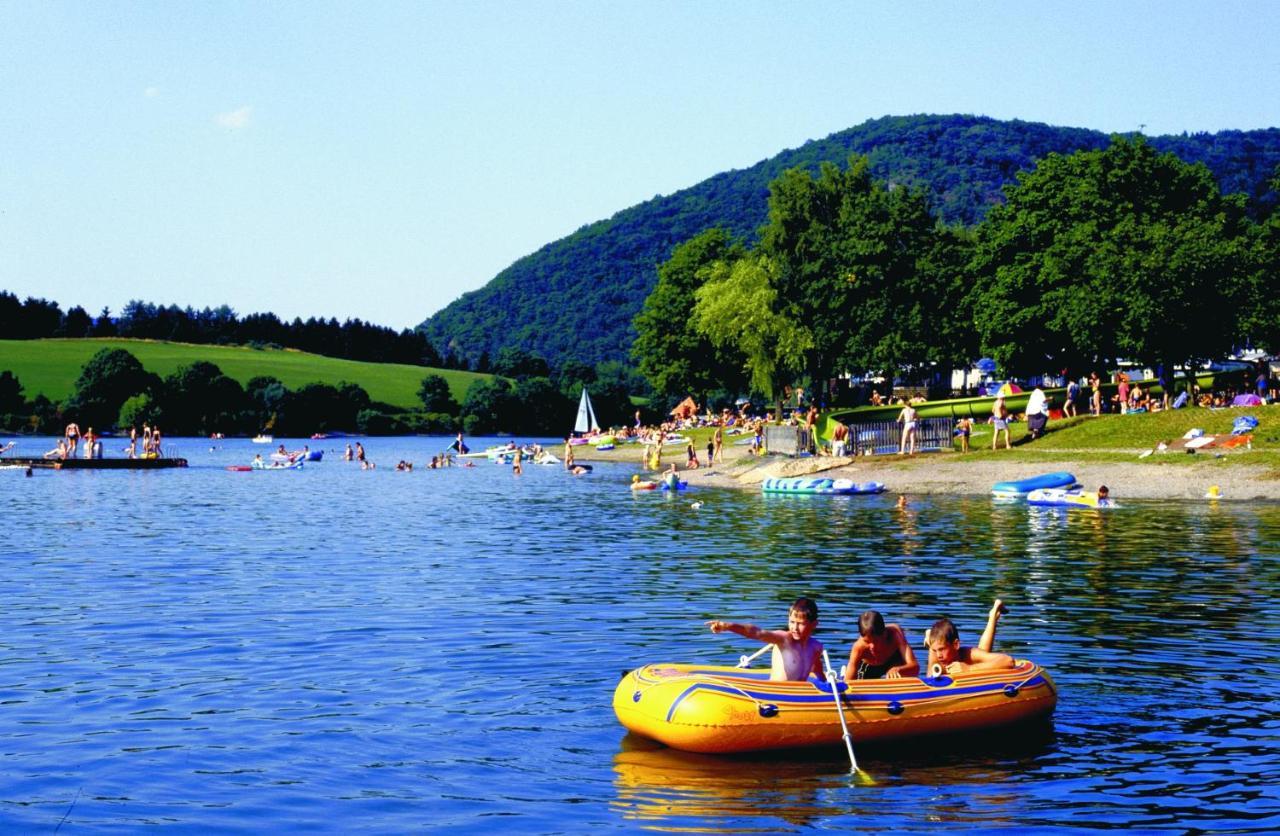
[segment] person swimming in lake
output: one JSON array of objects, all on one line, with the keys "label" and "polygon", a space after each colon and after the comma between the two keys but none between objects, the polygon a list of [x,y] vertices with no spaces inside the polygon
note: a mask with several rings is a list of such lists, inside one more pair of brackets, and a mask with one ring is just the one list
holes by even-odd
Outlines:
[{"label": "person swimming in lake", "polygon": [[818,608],[815,602],[806,597],[799,597],[791,606],[788,617],[788,627],[784,630],[766,630],[749,623],[740,623],[718,620],[705,622],[713,633],[732,632],[750,639],[761,641],[773,645],[770,679],[776,681],[805,681],[812,674],[819,677],[823,676],[821,643],[812,636],[818,624]]},{"label": "person swimming in lake", "polygon": [[844,676],[846,683],[861,679],[892,679],[918,675],[920,667],[903,629],[897,624],[886,624],[881,614],[873,609],[863,612],[859,620],[859,639],[853,644]]}]

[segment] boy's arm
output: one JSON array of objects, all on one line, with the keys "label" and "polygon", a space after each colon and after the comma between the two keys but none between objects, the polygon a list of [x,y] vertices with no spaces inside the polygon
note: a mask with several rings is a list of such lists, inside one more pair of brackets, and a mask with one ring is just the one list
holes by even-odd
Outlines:
[{"label": "boy's arm", "polygon": [[710,620],[705,623],[713,633],[732,632],[745,637],[776,645],[782,645],[787,639],[789,634],[785,631],[765,630],[760,628],[755,625],[747,623],[738,623],[719,620]]},{"label": "boy's arm", "polygon": [[976,647],[968,649],[968,663],[962,662],[953,663],[948,668],[948,672],[958,672],[1006,669],[1016,667],[1016,660],[1008,654],[988,652]]},{"label": "boy's arm", "polygon": [[903,659],[903,664],[889,669],[886,674],[886,678],[895,678],[917,676],[920,671],[920,667],[904,631],[898,627],[897,632],[899,643],[898,649]]},{"label": "boy's arm", "polygon": [[865,651],[865,647],[861,637],[853,643],[851,649],[848,662],[846,666],[844,677],[844,682],[854,682],[856,679],[858,665]]}]

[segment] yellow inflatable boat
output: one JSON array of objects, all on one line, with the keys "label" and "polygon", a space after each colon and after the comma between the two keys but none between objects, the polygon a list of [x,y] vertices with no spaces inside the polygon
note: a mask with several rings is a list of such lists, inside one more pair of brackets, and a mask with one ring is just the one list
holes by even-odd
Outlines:
[{"label": "yellow inflatable boat", "polygon": [[[615,690],[613,706],[620,723],[631,731],[683,751],[723,753],[838,745],[843,738],[830,683],[814,678],[799,682],[770,681],[768,671],[732,667],[653,663],[625,674]],[[1050,714],[1056,706],[1057,689],[1047,672],[1031,661],[1021,661],[1012,669],[923,678],[868,680],[836,684],[854,742],[865,742],[986,729]]]}]

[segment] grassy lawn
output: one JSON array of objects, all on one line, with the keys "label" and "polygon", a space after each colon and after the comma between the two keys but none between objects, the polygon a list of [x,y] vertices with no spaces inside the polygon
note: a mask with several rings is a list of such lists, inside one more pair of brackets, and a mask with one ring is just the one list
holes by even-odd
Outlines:
[{"label": "grassy lawn", "polygon": [[1280,404],[1261,407],[1214,410],[1196,408],[1150,413],[1069,418],[1050,422],[1048,433],[1039,440],[1028,441],[1026,423],[1018,422],[1011,425],[1012,450],[1004,450],[1002,438],[1000,450],[991,453],[992,428],[987,424],[975,425],[971,441],[972,455],[1008,457],[1018,461],[1051,462],[1135,462],[1139,452],[1153,449],[1159,442],[1180,439],[1189,429],[1198,428],[1211,435],[1228,435],[1237,416],[1253,415],[1260,423],[1253,435],[1252,449],[1224,451],[1212,446],[1195,454],[1177,453],[1157,454],[1143,461],[1179,464],[1189,464],[1222,454],[1225,461],[1266,465],[1280,469]]},{"label": "grassy lawn", "polygon": [[0,370],[9,370],[19,378],[28,399],[40,393],[57,402],[69,396],[84,364],[102,348],[121,348],[133,354],[147,370],[166,377],[180,367],[201,360],[216,364],[223,372],[243,385],[257,375],[271,375],[293,390],[309,383],[337,384],[344,381],[361,385],[372,399],[405,408],[421,407],[417,392],[424,376],[433,373],[445,378],[455,399],[461,403],[471,383],[491,375],[399,364],[379,364],[331,358],[288,349],[264,349],[121,339],[45,339],[37,340],[0,340]]}]

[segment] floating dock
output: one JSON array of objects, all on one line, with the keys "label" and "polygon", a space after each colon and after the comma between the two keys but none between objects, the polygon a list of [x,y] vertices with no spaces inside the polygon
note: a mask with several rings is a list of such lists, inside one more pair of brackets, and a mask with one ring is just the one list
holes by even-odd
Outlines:
[{"label": "floating dock", "polygon": [[183,458],[86,458],[52,459],[24,457],[0,457],[0,466],[41,468],[65,470],[134,470],[176,468],[184,468],[188,466],[187,460]]}]

